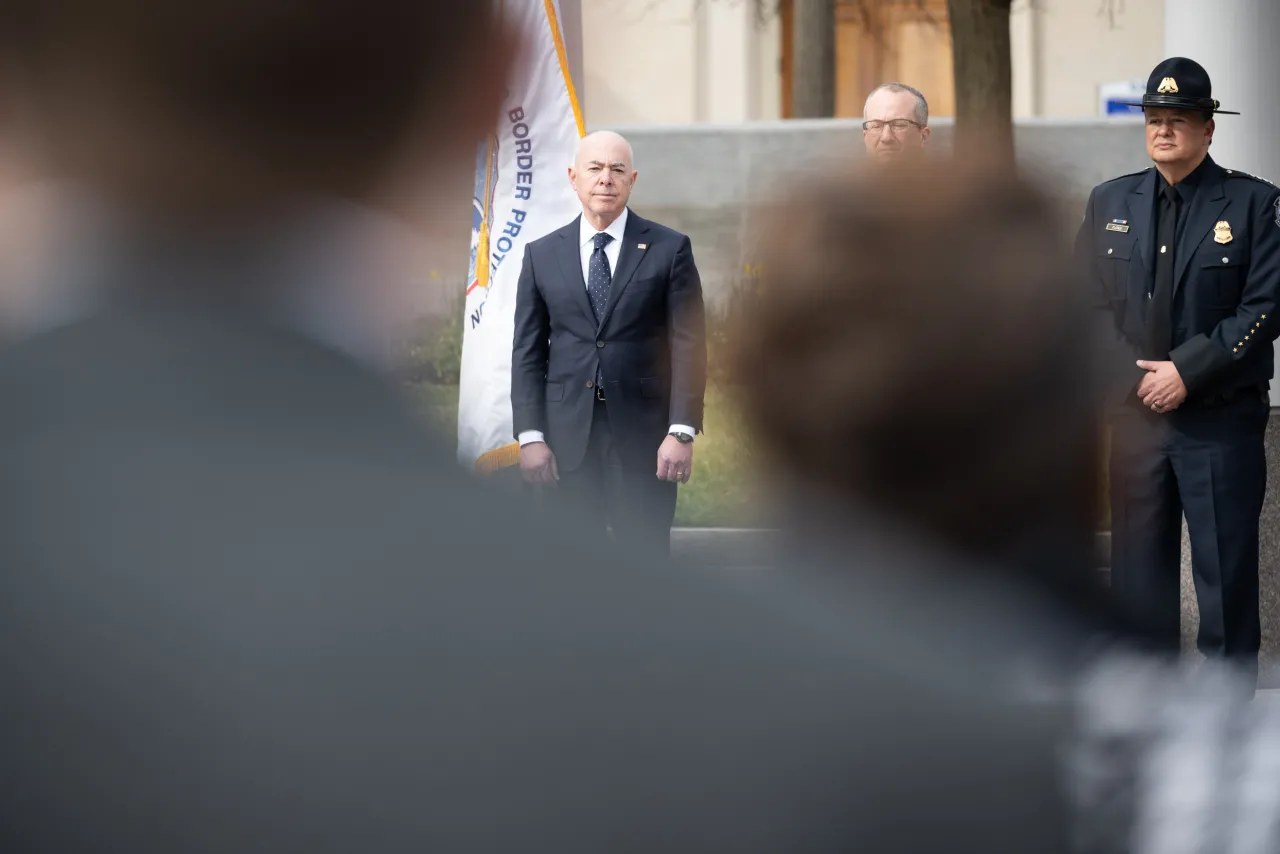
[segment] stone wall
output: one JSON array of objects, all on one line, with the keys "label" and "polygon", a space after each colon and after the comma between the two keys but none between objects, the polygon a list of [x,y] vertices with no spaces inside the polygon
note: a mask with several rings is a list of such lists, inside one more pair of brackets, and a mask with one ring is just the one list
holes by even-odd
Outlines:
[{"label": "stone wall", "polygon": [[[631,204],[640,213],[690,235],[710,303],[722,299],[729,282],[754,261],[754,236],[750,216],[752,203],[795,182],[797,178],[827,170],[834,174],[860,162],[865,156],[858,120],[819,120],[713,125],[615,127],[632,142],[640,175]],[[1090,189],[1101,181],[1148,166],[1140,119],[1119,118],[1110,120],[1026,120],[1016,123],[1015,133],[1020,169],[1063,201],[1065,222],[1077,222]],[[951,120],[935,120],[931,145],[940,157],[949,153],[953,128]]]}]

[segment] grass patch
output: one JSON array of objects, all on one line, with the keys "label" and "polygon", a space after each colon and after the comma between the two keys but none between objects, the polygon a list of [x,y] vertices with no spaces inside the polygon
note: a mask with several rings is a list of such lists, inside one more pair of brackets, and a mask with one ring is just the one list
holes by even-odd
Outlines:
[{"label": "grass patch", "polygon": [[737,413],[730,392],[713,386],[708,388],[705,400],[704,433],[698,436],[695,442],[693,475],[689,483],[679,488],[675,525],[701,527],[747,527],[760,523],[761,510],[756,499],[758,494],[752,475],[758,468],[753,461],[752,445],[742,419]]},{"label": "grass patch", "polygon": [[[712,386],[706,394],[705,433],[698,436],[695,445],[693,476],[688,484],[680,487],[675,522],[677,526],[707,527],[722,526],[749,526],[758,522],[759,514],[751,474],[757,468],[752,463],[751,447],[742,422],[734,410],[730,394]],[[438,428],[442,438],[455,447],[458,397],[458,386],[423,384],[410,384],[408,388],[415,405],[427,421]]]}]

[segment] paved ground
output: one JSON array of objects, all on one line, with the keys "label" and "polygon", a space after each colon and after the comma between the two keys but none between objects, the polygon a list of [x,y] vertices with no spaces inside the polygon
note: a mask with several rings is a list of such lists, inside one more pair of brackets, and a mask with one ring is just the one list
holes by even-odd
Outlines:
[{"label": "paved ground", "polygon": [[[777,563],[781,550],[777,530],[768,529],[733,528],[675,528],[672,533],[672,554],[675,559],[694,566],[737,571],[752,570],[766,570]],[[1259,675],[1260,697],[1266,696],[1266,702],[1280,702],[1280,661],[1263,660]],[[1110,551],[1109,534],[1101,533],[1097,540],[1098,565],[1105,573]],[[1185,647],[1194,656],[1194,631],[1196,616],[1184,613]],[[1184,590],[1184,612],[1195,610],[1194,596]],[[1183,585],[1189,589],[1189,582]]]},{"label": "paved ground", "polygon": [[[750,528],[675,528],[672,532],[672,552],[676,559],[690,563],[717,566],[762,565],[772,563],[779,555],[779,538],[776,529]],[[1109,533],[1099,533],[1097,540],[1097,559],[1100,568],[1109,562],[1110,538]]]}]

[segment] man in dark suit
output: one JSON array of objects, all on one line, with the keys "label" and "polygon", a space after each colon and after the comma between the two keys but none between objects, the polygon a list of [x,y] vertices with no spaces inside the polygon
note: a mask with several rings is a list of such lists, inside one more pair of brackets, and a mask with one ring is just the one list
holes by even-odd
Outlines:
[{"label": "man in dark suit", "polygon": [[[952,655],[961,645],[947,622],[886,605],[877,592],[814,595],[792,578],[715,578],[599,552],[557,535],[458,472],[451,452],[431,446],[392,388],[363,362],[378,337],[356,320],[393,259],[382,239],[398,231],[382,210],[417,210],[421,244],[465,222],[474,144],[498,112],[505,58],[516,51],[482,4],[449,0],[275,0],[267,16],[259,0],[157,7],[128,0],[44,0],[0,7],[0,88],[7,94],[6,133],[40,144],[41,161],[98,200],[82,229],[58,226],[49,238],[62,265],[41,280],[78,279],[89,297],[52,328],[0,354],[0,685],[0,850],[17,852],[802,851],[1060,850],[1062,823],[1047,723],[1003,707]],[[886,655],[900,633],[930,653],[911,662]],[[467,88],[444,85],[470,63]]]},{"label": "man in dark suit", "polygon": [[520,465],[528,482],[556,485],[556,503],[584,530],[603,532],[609,525],[621,544],[667,552],[679,485],[691,477],[695,434],[701,431],[706,374],[705,316],[700,281],[688,237],[630,212],[626,204],[637,176],[629,143],[616,133],[600,132],[583,138],[568,176],[583,205],[582,215],[566,226],[526,246],[518,288],[512,370],[513,425],[520,445]]},{"label": "man in dark suit", "polygon": [[1179,638],[1181,520],[1186,513],[1200,614],[1199,650],[1208,655],[1224,657],[1256,675],[1260,635],[1258,604],[1258,524],[1266,483],[1263,435],[1269,414],[1268,383],[1272,375],[1280,271],[1280,190],[1264,180],[1217,165],[1208,153],[1216,128],[1214,113],[1222,113],[1205,69],[1190,59],[1175,57],[1161,62],[1151,74],[1144,97],[1147,149],[1156,166],[1100,185],[1092,193],[1077,239],[1078,254],[1089,270],[1093,302],[1106,346],[1112,385],[1111,450],[1112,578],[1117,592],[1175,649]]}]

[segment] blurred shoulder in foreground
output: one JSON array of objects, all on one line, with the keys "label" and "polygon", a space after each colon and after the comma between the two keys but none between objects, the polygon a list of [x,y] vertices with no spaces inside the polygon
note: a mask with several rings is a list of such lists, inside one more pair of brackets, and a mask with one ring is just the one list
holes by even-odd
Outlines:
[{"label": "blurred shoulder in foreground", "polygon": [[[0,830],[10,851],[763,851],[933,851],[955,843],[990,852],[1052,851],[1061,835],[1046,720],[1018,716],[947,667],[920,669],[893,659],[894,636],[916,629],[909,616],[895,626],[876,597],[823,593],[780,575],[745,580],[603,557],[578,544],[573,531],[541,532],[510,503],[461,476],[444,450],[430,446],[384,379],[360,360],[358,315],[383,272],[380,258],[347,267],[305,263],[337,256],[369,207],[410,216],[404,197],[425,198],[424,235],[461,233],[475,142],[498,111],[505,67],[473,58],[514,51],[480,3],[279,0],[168,8],[119,0],[48,0],[0,10],[1,84],[16,97],[15,128],[57,176],[91,188],[115,215],[78,314],[0,356],[0,392],[11,414],[0,423],[0,719]],[[336,232],[314,229],[317,212],[347,210]],[[471,68],[465,93],[447,83]]]}]

